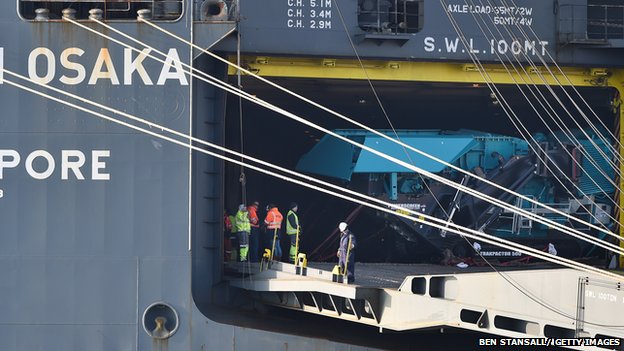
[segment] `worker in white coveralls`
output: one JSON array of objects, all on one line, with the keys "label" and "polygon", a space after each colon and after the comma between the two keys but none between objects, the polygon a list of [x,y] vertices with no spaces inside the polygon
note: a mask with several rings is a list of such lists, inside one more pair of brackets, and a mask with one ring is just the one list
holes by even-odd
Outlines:
[{"label": "worker in white coveralls", "polygon": [[348,283],[353,283],[355,279],[354,274],[354,268],[355,264],[354,257],[354,249],[356,245],[356,239],[354,234],[347,228],[348,226],[346,222],[341,222],[338,227],[341,233],[340,240],[340,246],[337,255],[339,259],[339,265],[342,273],[344,274],[346,268],[346,270]]}]

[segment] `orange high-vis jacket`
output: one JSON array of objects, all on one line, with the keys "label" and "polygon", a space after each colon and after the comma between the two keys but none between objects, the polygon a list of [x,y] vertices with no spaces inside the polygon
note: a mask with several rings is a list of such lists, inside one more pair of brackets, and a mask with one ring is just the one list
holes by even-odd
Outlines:
[{"label": "orange high-vis jacket", "polygon": [[283,219],[283,215],[279,212],[277,207],[273,207],[268,212],[264,221],[267,226],[267,229],[278,229],[281,227],[281,223]]},{"label": "orange high-vis jacket", "polygon": [[224,229],[228,232],[226,233],[230,233],[232,228],[232,223],[229,217],[225,213],[224,216]]},{"label": "orange high-vis jacket", "polygon": [[259,227],[259,219],[257,215],[257,210],[256,206],[251,205],[253,206],[248,206],[248,216],[250,221],[251,227]]}]

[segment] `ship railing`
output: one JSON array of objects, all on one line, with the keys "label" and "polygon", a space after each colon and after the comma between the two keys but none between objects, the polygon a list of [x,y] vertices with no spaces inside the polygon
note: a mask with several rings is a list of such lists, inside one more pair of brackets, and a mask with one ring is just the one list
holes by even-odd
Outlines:
[{"label": "ship railing", "polygon": [[[520,207],[533,214],[550,219],[559,223],[564,224],[570,222],[565,217],[557,213],[557,211],[572,215],[584,221],[593,223],[597,223],[598,220],[592,217],[594,213],[599,213],[599,208],[602,212],[602,205],[597,205],[585,199],[580,200],[576,199],[571,199],[570,201],[554,203],[545,203],[550,209],[538,207],[534,204],[530,204],[521,198],[516,201],[516,207]],[[533,221],[517,213],[513,213],[506,209],[501,212],[501,218],[511,218],[512,222],[512,227],[511,232],[515,234],[520,234],[522,230],[531,230],[533,226]],[[590,231],[590,226],[574,227],[581,231]],[[587,207],[588,211],[579,211],[581,205]]]},{"label": "ship railing", "polygon": [[93,10],[99,10],[98,19],[107,20],[136,20],[139,15],[139,10],[143,11],[143,16],[155,20],[172,21],[180,19],[184,12],[185,0],[78,0],[70,2],[63,0],[19,0],[19,12],[22,18],[26,20],[41,21],[51,21],[60,20],[69,13],[73,19],[80,20],[86,20],[93,17]]}]

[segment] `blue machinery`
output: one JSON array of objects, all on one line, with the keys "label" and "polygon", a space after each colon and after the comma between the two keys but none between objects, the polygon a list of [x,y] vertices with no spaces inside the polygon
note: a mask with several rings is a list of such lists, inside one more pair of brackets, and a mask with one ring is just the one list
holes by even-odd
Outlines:
[{"label": "blue machinery", "polygon": [[[402,130],[397,132],[383,131],[386,135],[396,138],[413,147],[463,169],[591,223],[613,229],[614,223],[610,216],[612,208],[609,198],[614,194],[614,173],[606,159],[600,154],[609,155],[608,147],[600,140],[589,140],[578,137],[578,141],[559,144],[566,137],[537,134],[533,136],[533,148],[522,139],[473,131]],[[409,209],[415,210],[479,230],[524,243],[542,249],[550,243],[554,243],[562,255],[572,257],[595,255],[599,252],[584,242],[577,241],[514,213],[499,209],[484,201],[458,192],[450,187],[415,173],[404,167],[330,136],[326,136],[311,150],[301,158],[297,166],[298,170],[330,177],[349,182],[352,188]],[[338,134],[428,171],[465,185],[560,223],[572,226],[568,218],[544,209],[468,177],[440,163],[369,132],[357,130],[337,130]],[[471,255],[467,243],[456,236],[449,236],[437,229],[393,216],[384,216],[406,240],[414,242],[424,241],[438,251],[451,249],[456,256]],[[500,254],[500,249],[486,248],[483,252],[498,256],[516,256],[511,254]],[[575,224],[575,229],[590,232],[590,228],[580,228]]]}]

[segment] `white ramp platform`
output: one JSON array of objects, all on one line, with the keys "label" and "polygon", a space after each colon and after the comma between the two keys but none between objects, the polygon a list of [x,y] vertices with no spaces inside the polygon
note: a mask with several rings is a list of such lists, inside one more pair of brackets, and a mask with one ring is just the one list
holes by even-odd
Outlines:
[{"label": "white ramp platform", "polygon": [[[269,269],[260,272],[256,264],[238,268],[253,273],[229,281],[232,286],[255,292],[255,297],[265,303],[378,327],[381,333],[384,329],[402,331],[431,328],[456,327],[511,338],[544,338],[541,342],[559,342],[563,339],[576,339],[565,345],[557,345],[586,350],[621,349],[624,336],[624,294],[622,282],[608,280],[570,269],[546,269],[491,271],[484,267],[460,272],[454,267],[426,265],[404,265],[358,264],[356,271],[357,283],[349,285],[333,281],[328,264],[311,264],[305,270],[290,264],[274,262]],[[599,340],[617,340],[619,345],[604,345]],[[601,343],[600,347],[586,344]],[[583,345],[577,340],[584,339]]]}]

